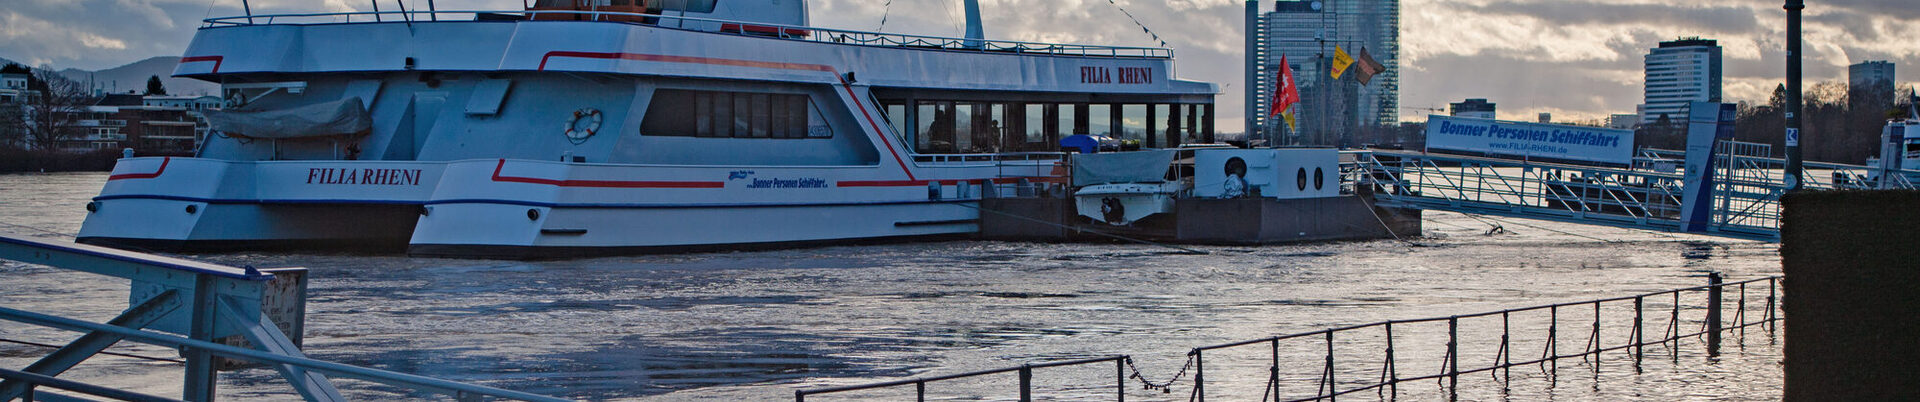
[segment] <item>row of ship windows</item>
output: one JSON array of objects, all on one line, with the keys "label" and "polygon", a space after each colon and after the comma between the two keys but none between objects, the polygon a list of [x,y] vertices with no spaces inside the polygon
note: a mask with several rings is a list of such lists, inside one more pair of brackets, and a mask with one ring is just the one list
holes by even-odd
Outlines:
[{"label": "row of ship windows", "polygon": [[[1212,143],[1213,104],[1086,104],[937,101],[928,100],[909,104],[903,101],[883,101],[884,115],[894,130],[920,153],[976,153],[1057,151],[1060,136],[1085,134],[1137,141],[1144,146],[1170,148],[1185,143]],[[835,135],[818,106],[805,94],[766,93],[656,89],[640,128],[644,135],[717,138],[826,139]]]},{"label": "row of ship windows", "polygon": [[1102,136],[1135,141],[1145,148],[1171,148],[1184,144],[1212,142],[1213,104],[1101,104],[981,102],[923,100],[911,104],[901,101],[883,101],[887,117],[896,132],[906,137],[919,154],[1058,151],[1058,138],[1079,134]]},{"label": "row of ship windows", "polygon": [[806,94],[758,93],[661,89],[656,91],[640,128],[645,135],[694,137],[791,139],[832,138],[833,131],[817,108]]}]

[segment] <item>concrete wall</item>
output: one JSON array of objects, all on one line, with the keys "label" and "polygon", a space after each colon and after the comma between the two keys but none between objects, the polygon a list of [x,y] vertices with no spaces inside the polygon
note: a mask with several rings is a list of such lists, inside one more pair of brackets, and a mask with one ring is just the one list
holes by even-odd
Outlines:
[{"label": "concrete wall", "polygon": [[1783,302],[1786,335],[1785,401],[1920,400],[1920,191],[1882,191],[1878,192],[1806,192],[1785,197],[1781,250],[1787,290]]}]

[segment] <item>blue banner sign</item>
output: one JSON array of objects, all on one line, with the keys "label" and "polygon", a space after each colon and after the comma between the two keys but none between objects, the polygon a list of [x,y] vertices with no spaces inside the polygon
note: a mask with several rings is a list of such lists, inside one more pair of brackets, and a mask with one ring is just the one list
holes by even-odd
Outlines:
[{"label": "blue banner sign", "polygon": [[1430,151],[1449,151],[1473,153],[1483,155],[1561,161],[1575,161],[1622,165],[1631,165],[1635,143],[1633,131],[1590,127],[1504,121],[1432,115],[1426,127],[1426,148]]}]

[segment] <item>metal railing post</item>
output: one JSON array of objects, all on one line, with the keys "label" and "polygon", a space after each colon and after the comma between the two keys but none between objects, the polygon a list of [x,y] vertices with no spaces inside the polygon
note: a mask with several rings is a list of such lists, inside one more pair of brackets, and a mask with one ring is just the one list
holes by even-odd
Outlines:
[{"label": "metal railing post", "polygon": [[925,402],[926,398],[926,385],[924,381],[917,381],[916,384],[916,401],[921,402]]},{"label": "metal railing post", "polygon": [[[218,292],[215,279],[208,275],[196,275],[190,310],[189,339],[213,343],[218,304]],[[184,353],[186,361],[182,394],[185,401],[213,401],[216,383],[216,374],[212,355],[209,351],[198,348],[185,348]]]},{"label": "metal railing post", "polygon": [[1723,280],[1720,273],[1712,272],[1707,275],[1709,281],[1707,315],[1707,339],[1709,356],[1719,356],[1721,343],[1722,317],[1721,307],[1723,294]]},{"label": "metal railing post", "polygon": [[1739,283],[1737,298],[1735,315],[1734,320],[1739,332],[1739,345],[1744,347],[1744,340],[1747,324],[1747,317],[1745,311],[1745,294],[1746,282]]},{"label": "metal railing post", "polygon": [[1126,388],[1125,362],[1128,356],[1115,357],[1116,371],[1116,402],[1125,402]]},{"label": "metal railing post", "polygon": [[1459,368],[1458,364],[1460,357],[1458,350],[1458,316],[1451,316],[1448,320],[1448,334],[1447,353],[1449,357],[1448,366],[1449,400],[1457,400],[1457,391]]},{"label": "metal railing post", "polygon": [[1641,296],[1634,296],[1634,305],[1635,313],[1633,324],[1633,337],[1635,364],[1636,370],[1639,369],[1644,353],[1644,329],[1643,325],[1644,317],[1644,298]]},{"label": "metal railing post", "polygon": [[1328,397],[1328,401],[1337,401],[1337,382],[1335,374],[1334,345],[1334,335],[1335,331],[1327,331],[1325,335],[1326,343],[1326,377]]},{"label": "metal railing post", "polygon": [[1195,380],[1194,396],[1198,402],[1205,402],[1204,372],[1203,353],[1201,349],[1194,349],[1191,353],[1194,360]]},{"label": "metal railing post", "polygon": [[1510,369],[1512,365],[1512,351],[1510,341],[1510,313],[1507,311],[1501,311],[1502,326],[1501,349],[1501,368],[1504,379],[1503,385],[1510,383],[1511,377]]},{"label": "metal railing post", "polygon": [[1032,370],[1030,365],[1023,365],[1018,372],[1020,397],[1019,400],[1022,402],[1032,402],[1031,390]]},{"label": "metal railing post", "polygon": [[1279,359],[1278,347],[1280,338],[1276,337],[1269,342],[1270,348],[1270,356],[1271,362],[1269,370],[1270,374],[1269,379],[1269,389],[1264,392],[1269,393],[1276,402],[1280,398],[1278,369]]},{"label": "metal railing post", "polygon": [[1766,311],[1764,317],[1767,323],[1767,329],[1770,335],[1774,332],[1775,311],[1775,302],[1776,298],[1775,291],[1775,284],[1779,278],[1768,278],[1768,295],[1766,303]]}]

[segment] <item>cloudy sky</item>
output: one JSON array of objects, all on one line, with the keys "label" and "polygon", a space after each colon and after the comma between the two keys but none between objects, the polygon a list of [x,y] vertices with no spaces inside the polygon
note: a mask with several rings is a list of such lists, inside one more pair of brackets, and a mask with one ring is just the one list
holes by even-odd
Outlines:
[{"label": "cloudy sky", "polygon": [[[1530,119],[1539,112],[1553,112],[1558,120],[1599,118],[1611,113],[1630,113],[1641,100],[1643,55],[1660,41],[1689,35],[1717,39],[1724,48],[1725,94],[1729,101],[1764,101],[1784,75],[1784,13],[1778,0],[1402,0],[1402,119],[1421,118],[1432,107],[1470,97],[1486,97],[1499,104],[1502,119]],[[1119,10],[1124,7],[1176,50],[1180,77],[1221,84],[1220,123],[1225,131],[1240,126],[1243,1],[1237,0],[1112,0],[1048,0],[981,0],[990,39],[1140,46],[1157,45]],[[240,0],[7,0],[0,12],[0,58],[60,68],[104,69],[158,55],[179,55],[203,17],[240,14]],[[1811,81],[1844,81],[1847,65],[1866,60],[1891,60],[1897,64],[1903,87],[1912,85],[1920,71],[1920,8],[1911,0],[1808,0],[1806,35],[1806,78]],[[809,6],[815,26],[954,36],[962,31],[959,0],[812,0]],[[368,10],[369,0],[252,0],[255,13]],[[441,9],[518,8],[521,0],[437,0]],[[405,0],[411,8],[425,6],[426,0]],[[386,10],[397,0],[380,0]]]}]

